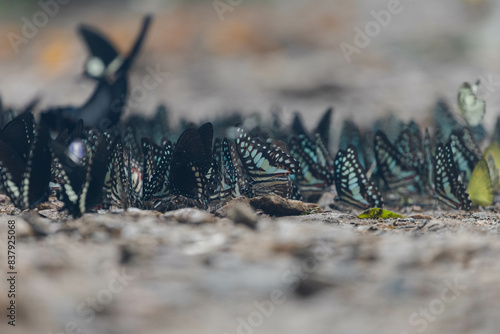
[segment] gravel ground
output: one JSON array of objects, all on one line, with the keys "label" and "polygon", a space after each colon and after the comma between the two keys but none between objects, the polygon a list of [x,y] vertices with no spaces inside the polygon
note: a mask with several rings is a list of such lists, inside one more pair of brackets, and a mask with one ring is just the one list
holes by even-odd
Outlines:
[{"label": "gravel ground", "polygon": [[[2,198],[0,222],[0,268],[5,272],[7,221],[13,218],[17,223],[18,317],[15,329],[0,321],[0,333],[246,333],[498,333],[498,307],[500,279],[498,207],[470,213],[443,211],[437,207],[397,210],[410,218],[382,221],[357,219],[358,210],[328,209],[324,213],[278,218],[258,213],[255,229],[194,210],[164,214],[134,210],[86,215],[77,221],[64,218],[51,209],[9,216],[13,209]],[[415,118],[424,125],[430,121],[429,112],[437,96],[444,96],[453,102],[460,83],[482,77],[489,86],[482,88],[488,104],[485,126],[490,130],[499,111],[498,85],[490,83],[500,77],[500,40],[498,36],[500,5],[491,1],[475,6],[473,1],[445,0],[438,3],[402,1],[403,11],[348,63],[338,47],[341,42],[353,43],[355,26],[362,27],[372,19],[370,11],[387,9],[387,1],[244,1],[221,21],[210,3],[166,1],[124,2],[123,6],[107,0],[99,10],[76,1],[61,10],[39,34],[14,54],[7,39],[0,40],[0,90],[3,102],[21,107],[37,94],[42,97],[41,106],[83,102],[92,89],[91,84],[77,79],[86,55],[73,29],[80,21],[95,24],[111,35],[121,49],[126,50],[137,30],[142,12],[155,12],[156,18],[148,43],[132,74],[132,85],[139,85],[149,66],[158,66],[169,73],[166,81],[147,95],[134,112],[150,113],[160,100],[169,103],[174,121],[181,115],[197,120],[234,109],[264,112],[279,104],[288,114],[301,109],[311,127],[330,104],[336,108],[334,127],[337,131],[343,118],[350,117],[363,126],[392,110],[405,120]],[[20,29],[21,17],[40,10],[35,6],[22,13],[3,11],[0,36]],[[8,303],[4,279],[0,293],[1,309]]]},{"label": "gravel ground", "polygon": [[[80,219],[51,221],[32,212],[13,217],[16,221],[18,241],[18,324],[12,333],[59,332],[72,327],[83,333],[301,333],[307,332],[366,333],[493,333],[498,328],[497,307],[499,298],[500,268],[497,255],[500,250],[497,209],[481,212],[463,213],[435,210],[422,212],[416,207],[404,215],[410,218],[383,221],[358,219],[355,214],[329,210],[318,214],[280,218],[259,214],[255,230],[200,211],[186,209],[166,214],[132,209],[125,213],[87,214]],[[1,224],[0,234],[6,236],[6,224]],[[2,252],[0,259],[2,266],[7,260]],[[0,294],[0,302],[6,303],[5,294]],[[49,217],[46,209],[42,214]]]}]

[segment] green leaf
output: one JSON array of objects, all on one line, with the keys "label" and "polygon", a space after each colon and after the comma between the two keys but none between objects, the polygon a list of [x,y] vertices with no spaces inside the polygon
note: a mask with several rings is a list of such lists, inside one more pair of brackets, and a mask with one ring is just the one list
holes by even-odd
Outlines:
[{"label": "green leaf", "polygon": [[405,217],[401,215],[390,211],[379,208],[372,208],[365,211],[358,215],[358,218],[363,219],[376,219],[383,218],[381,219],[399,218],[403,218]]}]

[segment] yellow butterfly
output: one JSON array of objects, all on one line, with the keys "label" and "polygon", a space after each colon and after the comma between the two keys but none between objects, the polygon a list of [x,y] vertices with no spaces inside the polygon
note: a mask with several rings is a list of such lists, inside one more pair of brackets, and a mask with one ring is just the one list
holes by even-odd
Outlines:
[{"label": "yellow butterfly", "polygon": [[494,198],[492,181],[490,176],[490,172],[487,161],[483,158],[478,162],[473,171],[470,178],[467,190],[469,197],[473,204],[479,205],[485,207],[491,205],[493,202]]},{"label": "yellow butterfly", "polygon": [[[489,159],[489,156],[491,156],[497,168],[500,166],[500,147],[496,142],[492,142],[485,151],[483,155],[485,159]],[[494,188],[498,188],[500,185],[500,178],[497,183],[493,182],[494,184]],[[492,177],[492,182],[495,176],[495,175],[491,175]],[[498,177],[498,169],[497,171],[497,179]],[[490,174],[491,172],[491,167],[490,169]]]},{"label": "yellow butterfly", "polygon": [[469,125],[473,127],[479,125],[482,121],[484,117],[486,110],[486,105],[484,100],[477,97],[477,93],[480,83],[479,79],[474,85],[470,85],[468,82],[463,83],[459,90],[458,95],[458,105],[461,113]]}]

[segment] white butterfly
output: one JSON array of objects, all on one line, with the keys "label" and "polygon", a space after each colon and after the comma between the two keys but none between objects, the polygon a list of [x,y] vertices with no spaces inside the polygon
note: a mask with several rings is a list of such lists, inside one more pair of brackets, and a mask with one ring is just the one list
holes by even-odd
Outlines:
[{"label": "white butterfly", "polygon": [[482,121],[484,117],[486,109],[486,105],[484,100],[476,96],[480,83],[479,79],[474,85],[470,85],[468,82],[463,83],[459,90],[458,97],[458,103],[460,111],[463,116],[470,126],[475,126],[479,125]]}]

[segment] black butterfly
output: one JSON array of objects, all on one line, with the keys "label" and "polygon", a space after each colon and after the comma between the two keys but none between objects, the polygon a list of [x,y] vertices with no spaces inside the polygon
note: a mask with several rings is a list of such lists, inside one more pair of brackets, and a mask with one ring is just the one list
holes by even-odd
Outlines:
[{"label": "black butterfly", "polygon": [[363,209],[375,207],[383,208],[383,199],[375,184],[367,178],[364,168],[361,166],[356,149],[353,145],[349,145],[346,150],[339,150],[334,161],[334,177],[336,189],[339,199],[352,205]]},{"label": "black butterfly", "polygon": [[125,77],[121,77],[113,82],[104,81],[100,81],[87,101],[81,106],[71,106],[53,107],[43,111],[43,115],[50,123],[51,129],[60,132],[66,129],[72,130],[80,119],[88,129],[94,127],[104,131],[109,129],[118,123],[126,103],[127,97],[127,83]]},{"label": "black butterfly", "polygon": [[195,200],[197,205],[204,208],[207,205],[210,194],[211,179],[212,155],[213,127],[211,123],[206,123],[197,130],[193,129],[189,129],[183,132],[174,147],[170,164],[169,181],[173,195],[180,195]]},{"label": "black butterfly", "polygon": [[243,129],[238,128],[236,134],[237,136],[235,141],[239,157],[245,170],[248,174],[250,179],[250,185],[255,195],[261,195],[269,193],[273,193],[286,198],[290,198],[292,191],[292,183],[289,177],[292,174],[296,174],[300,172],[300,167],[297,161],[279,148],[269,146],[255,138],[251,138]]},{"label": "black butterfly", "polygon": [[452,148],[449,142],[445,147],[443,144],[439,143],[436,148],[436,152],[434,160],[433,174],[435,191],[437,198],[442,202],[455,209],[461,209],[469,211],[471,207],[471,202],[469,198],[464,185],[461,180],[457,166],[454,160]]},{"label": "black butterfly", "polygon": [[126,57],[122,57],[118,52],[116,48],[109,39],[95,28],[87,25],[80,25],[79,32],[84,40],[91,55],[89,59],[86,61],[84,73],[88,77],[99,80],[103,78],[107,79],[118,77],[126,73],[131,66],[141,48],[152,20],[152,17],[148,15],[144,18],[140,32],[134,44],[129,53]]},{"label": "black butterfly", "polygon": [[22,209],[31,208],[44,201],[48,198],[51,172],[50,168],[51,162],[48,146],[49,134],[48,129],[45,123],[41,122],[37,135],[33,116],[30,111],[26,111],[7,124],[0,133],[0,171],[2,186],[16,207]]},{"label": "black butterfly", "polygon": [[[70,144],[68,148],[54,141],[50,143],[50,146],[58,174],[61,175],[62,181],[61,191],[65,209],[75,218],[79,217],[92,208],[102,203],[103,197],[103,187],[105,179],[108,160],[108,156],[106,140],[103,134],[94,130],[90,130],[85,138],[75,140]],[[71,154],[74,150],[73,146],[80,147],[84,154],[80,156]]]},{"label": "black butterfly", "polygon": [[377,163],[378,173],[384,181],[388,189],[393,190],[399,190],[403,192],[416,192],[420,191],[420,181],[418,172],[408,161],[390,142],[386,135],[383,132],[379,131],[375,134],[374,143],[374,150]]}]

